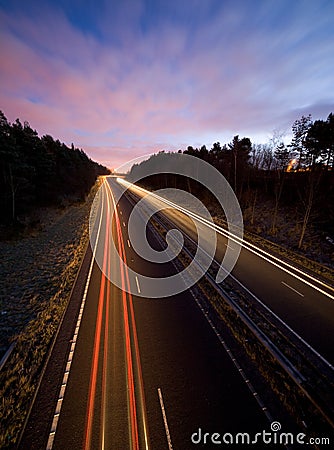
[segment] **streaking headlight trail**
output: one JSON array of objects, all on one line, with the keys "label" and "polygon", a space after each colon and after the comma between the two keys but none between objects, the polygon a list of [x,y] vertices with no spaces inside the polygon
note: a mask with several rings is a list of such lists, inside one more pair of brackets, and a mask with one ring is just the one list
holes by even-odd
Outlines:
[{"label": "streaking headlight trail", "polygon": [[[111,218],[115,214],[116,222],[120,222],[116,206],[122,195],[129,189],[135,189],[135,183],[146,177],[154,175],[172,174],[193,179],[212,193],[224,211],[229,232],[238,237],[241,242],[228,242],[225,254],[216,277],[216,282],[221,282],[229,275],[236,263],[240,254],[243,235],[243,218],[239,203],[230,185],[221,173],[208,163],[190,155],[182,154],[173,154],[168,161],[168,167],[159,166],[155,169],[145,165],[137,176],[132,177],[131,183],[121,179],[118,180],[119,189],[111,189],[108,182],[103,184],[94,201],[99,202],[105,195],[109,205]],[[143,260],[159,264],[173,260],[180,252],[184,244],[182,233],[176,229],[169,230],[166,236],[167,248],[162,251],[157,251],[150,246],[146,236],[146,228],[151,217],[158,212],[171,207],[159,200],[159,196],[171,201],[177,199],[177,204],[184,207],[191,205],[195,208],[197,213],[209,223],[214,224],[209,212],[202,202],[189,192],[174,188],[169,188],[150,192],[141,193],[141,198],[132,210],[126,225],[131,246]],[[197,238],[197,248],[193,259],[190,264],[179,273],[161,278],[148,277],[133,270],[128,266],[126,267],[129,274],[130,283],[127,289],[134,295],[150,298],[160,298],[175,295],[193,286],[208,270],[215,256],[217,241],[216,232],[213,227],[203,227],[198,221],[193,221],[196,228]],[[112,283],[122,289],[122,273],[125,269],[125,263],[119,255],[112,237],[110,243],[111,250],[114,257],[120,259],[120,264],[113,264],[109,272],[105,274]],[[90,239],[92,247],[95,248],[96,233],[94,233],[94,218],[91,214],[90,221]],[[103,271],[103,247],[97,248],[96,257],[97,264]],[[140,284],[140,293],[137,289]],[[103,195],[100,190],[105,190]],[[122,230],[117,227],[119,233]]]}]

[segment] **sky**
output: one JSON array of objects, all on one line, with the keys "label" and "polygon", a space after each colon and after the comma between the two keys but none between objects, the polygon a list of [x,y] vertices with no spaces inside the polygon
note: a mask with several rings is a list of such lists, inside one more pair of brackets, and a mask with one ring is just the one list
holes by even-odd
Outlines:
[{"label": "sky", "polygon": [[334,111],[334,1],[284,0],[57,0],[0,0],[0,108],[11,123],[17,118],[28,123],[41,135],[49,134],[63,142],[82,148],[92,159],[114,168],[134,158],[161,150],[185,149],[188,145],[199,146],[205,144],[210,148],[213,142],[228,143],[236,135],[249,137],[254,143],[266,143],[276,130],[290,135],[293,121],[310,113],[313,119],[326,119],[329,113]]}]

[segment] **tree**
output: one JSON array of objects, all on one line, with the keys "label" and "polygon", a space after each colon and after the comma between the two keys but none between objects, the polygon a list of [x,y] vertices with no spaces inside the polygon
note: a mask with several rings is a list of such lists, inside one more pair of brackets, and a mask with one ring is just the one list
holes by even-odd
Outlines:
[{"label": "tree", "polygon": [[321,163],[329,170],[331,166],[333,167],[334,159],[333,161],[334,151],[334,118],[332,112],[328,117],[326,121],[321,120],[317,120],[309,127],[305,141],[305,145],[308,158],[312,164]]},{"label": "tree", "polygon": [[0,110],[0,163],[2,178],[4,186],[1,193],[4,199],[3,202],[6,206],[7,186],[9,190],[11,199],[11,218],[14,222],[16,215],[16,200],[17,184],[13,172],[13,167],[19,162],[19,156],[15,149],[15,142],[11,133],[11,128],[3,112]]},{"label": "tree", "polygon": [[298,156],[298,169],[308,164],[309,160],[307,160],[306,155],[305,139],[306,139],[308,131],[312,124],[311,113],[307,116],[302,115],[301,119],[298,119],[293,123],[292,128],[293,138],[290,145],[292,151],[296,152]]},{"label": "tree", "polygon": [[253,144],[250,159],[250,163],[252,166],[253,167],[258,170],[262,168],[262,144]]},{"label": "tree", "polygon": [[314,126],[310,114],[307,116],[303,116],[295,121],[292,127],[293,137],[290,147],[298,156],[298,169],[303,168],[309,170],[304,174],[300,174],[306,181],[301,185],[305,188],[299,194],[301,203],[304,207],[304,211],[300,236],[298,244],[298,248],[301,248],[309,222],[313,205],[316,189],[319,184],[321,172],[317,166],[317,159],[321,153],[320,148],[322,144],[318,140],[320,129],[324,128],[318,123]]},{"label": "tree", "polygon": [[240,140],[238,135],[235,135],[232,141],[233,142],[228,145],[231,151],[233,158],[233,168],[234,188],[235,194],[237,191],[237,172],[241,174],[248,165],[249,163],[250,156],[252,145],[250,139],[245,137]]},{"label": "tree", "polygon": [[271,171],[274,167],[275,160],[274,159],[274,154],[273,149],[271,145],[267,143],[262,145],[262,169],[266,170],[267,171]]},{"label": "tree", "polygon": [[319,186],[323,171],[324,164],[329,171],[331,159],[333,159],[334,151],[334,121],[332,112],[328,117],[326,122],[319,120],[316,121],[308,127],[307,135],[304,140],[304,145],[306,149],[306,156],[309,161],[305,195],[301,195],[301,200],[304,205],[305,210],[302,225],[301,233],[298,245],[298,248],[301,248],[310,219],[315,197]]},{"label": "tree", "polygon": [[227,148],[226,144],[221,146],[220,142],[215,142],[210,150],[208,162],[209,162],[227,178],[229,178],[230,169],[231,163],[230,152]]},{"label": "tree", "polygon": [[85,195],[93,184],[98,174],[106,174],[109,170],[90,160],[84,152],[73,145],[69,148],[58,140],[54,141],[51,136],[39,137],[37,132],[31,128],[28,122],[21,123],[18,118],[12,125],[8,122],[3,112],[0,111],[0,195],[1,223],[22,222],[23,216],[28,216],[33,209],[41,205],[50,205],[69,200],[83,199]]},{"label": "tree", "polygon": [[328,131],[327,129],[328,135],[328,144],[327,157],[326,164],[327,170],[330,170],[330,168],[334,169],[334,117],[333,113],[330,113],[327,119],[327,123]]},{"label": "tree", "polygon": [[274,187],[275,199],[271,230],[272,234],[276,234],[276,227],[278,212],[279,205],[283,190],[284,183],[286,175],[286,170],[288,165],[291,158],[291,152],[288,150],[283,142],[280,142],[277,146],[274,152],[274,156],[276,161],[276,169],[274,174],[275,178]]},{"label": "tree", "polygon": [[200,159],[207,161],[209,157],[209,153],[205,145],[201,146],[201,147],[199,151],[199,155]]},{"label": "tree", "polygon": [[292,152],[288,149],[282,141],[276,148],[274,151],[274,155],[276,164],[276,170],[284,172],[287,168],[289,163],[291,160],[293,156]]},{"label": "tree", "polygon": [[313,165],[321,162],[327,159],[327,151],[329,144],[328,128],[327,123],[321,120],[316,120],[310,127],[308,131],[307,135],[305,139],[305,144],[307,159]]}]

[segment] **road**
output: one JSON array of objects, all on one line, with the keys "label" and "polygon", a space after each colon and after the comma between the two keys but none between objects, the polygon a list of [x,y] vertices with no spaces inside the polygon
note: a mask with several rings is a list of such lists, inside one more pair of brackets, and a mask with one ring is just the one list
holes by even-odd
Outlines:
[{"label": "road", "polygon": [[[296,268],[288,265],[251,244],[244,243],[242,247],[236,264],[231,274],[238,284],[258,301],[264,304],[305,341],[310,345],[332,365],[334,365],[334,290],[332,286],[328,285]],[[164,214],[186,235],[196,239],[196,231],[194,221],[200,229],[209,229],[205,221],[201,220],[199,216],[186,210],[188,214],[184,214],[183,209],[174,208],[175,204],[171,203],[172,208],[164,210]],[[216,225],[215,230],[222,231],[217,233],[217,251],[215,257],[219,263],[223,260],[227,247],[237,246],[238,240],[228,242],[228,234]],[[131,187],[128,182],[126,186],[139,197],[145,196],[148,192],[133,185]],[[149,197],[149,201],[156,203],[155,207],[160,209],[165,201],[159,196]]]},{"label": "road", "polygon": [[[169,298],[153,299],[126,293],[128,278],[126,271],[121,274],[123,289],[118,288],[107,279],[96,263],[93,263],[78,336],[74,338],[75,350],[67,367],[70,375],[65,375],[64,386],[61,392],[54,421],[57,425],[49,439],[49,448],[58,449],[70,448],[75,449],[185,449],[192,448],[191,436],[200,429],[209,433],[220,432],[256,432],[270,428],[270,422],[258,402],[250,381],[226,350],[198,306],[189,290]],[[105,182],[98,209],[96,222],[99,226],[98,244],[103,250],[102,267],[105,272],[119,270],[119,263],[110,250],[110,240],[113,235],[119,251],[130,266],[139,268],[141,273],[151,276],[160,277],[176,273],[176,268],[172,263],[156,264],[142,260],[129,245],[126,224],[133,205],[123,196],[116,210],[115,219],[110,224],[110,213],[114,190],[119,188],[114,180],[110,178]],[[159,249],[159,243],[150,228],[147,237],[153,247]]]},{"label": "road", "polygon": [[[176,274],[178,270],[173,262],[158,264],[142,258],[133,249],[128,231],[128,222],[134,206],[130,196],[122,196],[118,204],[114,204],[115,194],[124,188],[112,177],[107,177],[95,206],[95,220],[93,230],[96,241],[78,319],[70,345],[70,352],[59,382],[58,397],[50,418],[46,419],[47,434],[35,448],[62,449],[128,449],[187,450],[193,448],[217,448],[209,442],[213,433],[229,433],[270,431],[270,422],[275,419],[283,423],[284,431],[290,431],[291,421],[280,407],[265,403],[255,388],[264,385],[259,382],[258,374],[245,370],[244,355],[226,331],[218,332],[203,312],[192,289],[164,298],[152,298],[144,294],[150,290],[136,277],[132,278],[131,269],[147,277],[162,278]],[[328,331],[334,324],[334,303],[330,298],[247,249],[243,248],[232,275],[329,360],[333,361],[333,337]],[[165,212],[181,231],[190,236],[194,235],[193,223],[179,210],[172,208]],[[146,233],[150,245],[158,251],[162,251],[161,242],[152,228],[148,227]],[[222,259],[229,243],[223,234],[217,233],[218,243],[217,259]],[[143,214],[134,217],[134,230],[142,228]],[[119,286],[111,283],[105,274],[118,274]],[[115,256],[112,241],[121,258]],[[192,442],[192,437],[201,441],[197,444]],[[22,440],[20,448],[27,448]],[[137,196],[144,195],[134,189]]]}]

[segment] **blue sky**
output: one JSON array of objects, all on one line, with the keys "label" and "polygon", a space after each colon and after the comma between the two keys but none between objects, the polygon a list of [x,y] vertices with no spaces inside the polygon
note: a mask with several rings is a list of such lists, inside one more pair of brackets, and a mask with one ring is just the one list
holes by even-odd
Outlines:
[{"label": "blue sky", "polygon": [[97,1],[62,0],[56,1],[0,1],[0,51],[3,59],[0,68],[0,106],[10,121],[20,118],[28,121],[41,135],[48,133],[61,140],[82,147],[92,158],[114,167],[132,158],[154,151],[184,148],[188,145],[211,144],[215,141],[230,142],[235,134],[250,137],[253,142],[263,143],[270,139],[275,128],[290,133],[292,122],[303,114],[311,113],[314,119],[326,118],[334,109],[334,1],[285,0],[245,1],[202,0],[168,1],[155,0]]}]

